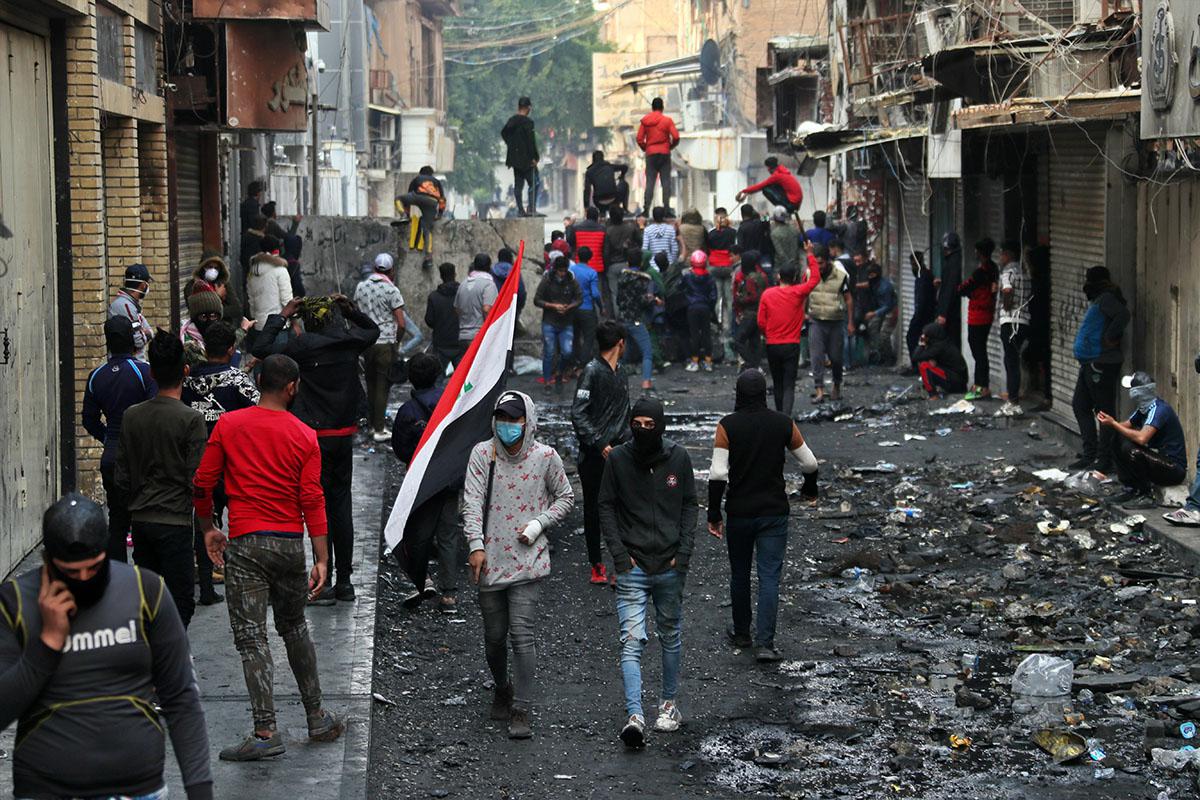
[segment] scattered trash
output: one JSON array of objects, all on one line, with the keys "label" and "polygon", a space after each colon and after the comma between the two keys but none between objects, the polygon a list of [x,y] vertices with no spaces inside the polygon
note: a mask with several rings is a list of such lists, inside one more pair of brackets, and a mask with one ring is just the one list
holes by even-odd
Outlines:
[{"label": "scattered trash", "polygon": [[1093,537],[1087,531],[1076,531],[1071,533],[1069,538],[1073,541],[1080,547],[1085,550],[1091,550],[1095,548],[1096,543]]},{"label": "scattered trash", "polygon": [[1037,523],[1037,528],[1039,532],[1045,535],[1051,535],[1064,532],[1070,528],[1070,521],[1065,519],[1055,523],[1043,520]]},{"label": "scattered trash", "polygon": [[1035,471],[1032,474],[1039,479],[1044,481],[1061,482],[1070,477],[1070,474],[1060,469],[1054,468],[1049,468],[1041,470]]},{"label": "scattered trash", "polygon": [[1180,727],[1180,735],[1185,739],[1191,739],[1195,737],[1197,732],[1197,727],[1195,723],[1190,721],[1183,723]]},{"label": "scattered trash", "polygon": [[882,474],[893,473],[897,471],[897,465],[888,462],[880,461],[873,465],[863,465],[850,467],[851,471],[862,474]]},{"label": "scattered trash", "polygon": [[1200,750],[1173,750],[1154,747],[1151,751],[1151,760],[1154,765],[1162,767],[1178,772],[1186,768],[1190,765],[1200,768]]},{"label": "scattered trash", "polygon": [[756,749],[753,751],[752,758],[753,762],[760,766],[781,767],[789,763],[790,758],[784,754],[767,751],[760,751]]},{"label": "scattered trash", "polygon": [[976,410],[976,406],[963,398],[951,405],[929,411],[930,415],[967,414],[973,414]]},{"label": "scattered trash", "polygon": [[558,774],[554,775],[554,780],[571,780],[575,779],[576,775],[564,774]]},{"label": "scattered trash", "polygon": [[926,441],[927,437],[923,435],[907,433],[903,435],[905,441]]},{"label": "scattered trash", "polygon": [[850,579],[854,581],[848,589],[852,592],[874,592],[874,585],[871,571],[863,569],[859,567],[845,570],[841,573],[842,577]]},{"label": "scattered trash", "polygon": [[895,507],[888,515],[889,521],[895,522],[901,524],[911,524],[914,520],[922,518],[922,509],[914,507]]},{"label": "scattered trash", "polygon": [[973,481],[968,481],[966,482],[956,483],[950,485],[950,488],[956,490],[968,490],[973,489],[975,485]]},{"label": "scattered trash", "polygon": [[1072,685],[1074,668],[1072,662],[1040,653],[1026,657],[1017,668],[1012,679],[1012,690],[1014,694],[1026,695],[1036,697],[1056,697],[1069,695]]},{"label": "scattered trash", "polygon": [[458,696],[454,696],[442,701],[441,705],[446,706],[463,706],[467,705],[467,701],[464,695],[460,695]]},{"label": "scattered trash", "polygon": [[935,434],[940,437],[944,437],[949,436],[952,432],[952,428],[940,428],[935,430]]},{"label": "scattered trash", "polygon": [[387,706],[394,706],[397,704],[378,692],[374,692],[372,695],[373,699],[377,702]]},{"label": "scattered trash", "polygon": [[513,362],[513,368],[517,375],[526,375],[537,374],[542,371],[542,362],[540,358],[526,355],[519,355],[514,357]]},{"label": "scattered trash", "polygon": [[1100,780],[1108,780],[1113,778],[1115,774],[1115,769],[1110,767],[1106,768],[1097,768],[1093,774],[1095,779]]},{"label": "scattered trash", "polygon": [[952,748],[957,749],[966,749],[970,747],[972,743],[972,739],[964,734],[958,733],[952,733],[949,737],[949,743]]},{"label": "scattered trash", "polygon": [[876,444],[881,447],[900,447],[902,443],[895,441],[881,441]]},{"label": "scattered trash", "polygon": [[1063,764],[1078,758],[1088,751],[1086,740],[1078,734],[1068,731],[1046,728],[1038,731],[1031,737],[1033,742],[1051,756],[1056,764]]}]

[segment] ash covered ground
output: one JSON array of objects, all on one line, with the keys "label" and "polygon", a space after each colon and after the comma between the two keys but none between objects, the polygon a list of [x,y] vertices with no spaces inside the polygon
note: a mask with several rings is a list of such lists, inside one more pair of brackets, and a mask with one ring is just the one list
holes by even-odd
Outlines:
[{"label": "ash covered ground", "polygon": [[[1151,749],[1170,751],[1158,761],[1188,761],[1187,720],[1200,716],[1199,582],[1157,544],[1127,514],[1102,502],[1110,485],[1066,485],[1032,475],[1074,458],[1036,417],[993,418],[1000,402],[979,402],[973,414],[931,415],[951,403],[919,400],[919,388],[889,372],[861,369],[848,375],[843,407],[814,409],[802,382],[798,407],[803,432],[821,462],[821,499],[815,508],[794,498],[777,638],[784,662],[763,666],[729,643],[728,561],[724,543],[700,530],[685,593],[684,664],[679,703],[686,725],[676,734],[652,734],[645,751],[627,752],[616,736],[624,720],[614,593],[588,584],[580,507],[551,535],[555,548],[539,629],[539,690],[532,741],[514,742],[487,716],[491,693],[475,591],[463,575],[459,612],[447,616],[430,603],[413,613],[399,606],[410,586],[390,558],[379,569],[369,797],[543,798],[710,797],[883,798],[1195,798],[1197,766],[1153,764]],[[716,421],[732,407],[734,371],[726,366],[709,375],[672,370],[659,378],[657,392],[668,404],[668,436],[686,444],[694,459],[701,502]],[[549,394],[527,377],[509,381],[540,403],[541,437],[563,453],[579,499],[568,413],[571,392]],[[1070,694],[1053,698],[1014,694],[1009,683],[1023,660],[1034,654],[1074,662]],[[652,636],[644,661],[647,709],[657,703],[660,652]],[[1051,755],[1031,740],[1042,730],[1085,753]],[[380,514],[385,520],[403,472],[394,464]]]}]

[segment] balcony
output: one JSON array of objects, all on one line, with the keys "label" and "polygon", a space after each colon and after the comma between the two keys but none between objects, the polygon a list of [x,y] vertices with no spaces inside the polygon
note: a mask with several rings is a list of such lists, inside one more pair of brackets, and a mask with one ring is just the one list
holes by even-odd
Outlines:
[{"label": "balcony", "polygon": [[306,30],[330,31],[330,8],[328,0],[193,0],[193,19],[198,20],[226,20],[285,21],[301,24]]},{"label": "balcony", "polygon": [[461,12],[458,0],[420,0],[421,8],[425,15],[432,18],[450,16],[459,16]]}]

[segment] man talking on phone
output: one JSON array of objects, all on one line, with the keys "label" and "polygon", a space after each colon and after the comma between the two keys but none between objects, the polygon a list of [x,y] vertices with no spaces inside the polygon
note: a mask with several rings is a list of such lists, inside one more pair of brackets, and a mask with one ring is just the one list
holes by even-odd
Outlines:
[{"label": "man talking on phone", "polygon": [[205,721],[191,665],[187,635],[164,581],[156,573],[107,559],[108,527],[102,507],[74,492],[54,503],[43,515],[44,565],[0,585],[0,731],[17,720],[17,743],[12,755],[14,795],[19,798],[127,797],[136,800],[162,800],[167,794],[164,777],[165,744],[160,715],[165,717],[188,800],[211,800],[213,793]]},{"label": "man talking on phone", "polygon": [[[207,551],[214,564],[225,566],[226,597],[235,645],[240,654],[253,715],[254,731],[241,742],[220,751],[221,760],[250,761],[281,755],[286,747],[277,729],[273,695],[273,664],[267,639],[267,605],[273,608],[275,626],[283,640],[305,709],[309,740],[323,742],[335,741],[344,730],[344,721],[323,708],[315,649],[305,618],[306,601],[320,592],[328,579],[327,519],[320,479],[321,459],[316,432],[288,411],[299,388],[299,365],[288,356],[277,354],[265,358],[259,378],[260,404],[221,415],[194,478],[193,496],[197,521],[203,526]],[[212,513],[212,489],[223,478],[229,509],[228,535],[214,527]],[[304,533],[306,526],[311,540],[314,564],[306,576]]]}]

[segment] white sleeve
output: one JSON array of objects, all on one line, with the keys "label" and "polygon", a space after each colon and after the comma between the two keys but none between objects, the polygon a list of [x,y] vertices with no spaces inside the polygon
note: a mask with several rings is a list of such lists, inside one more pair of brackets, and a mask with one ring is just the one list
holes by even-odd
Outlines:
[{"label": "white sleeve", "polygon": [[807,474],[817,471],[818,467],[818,463],[814,455],[806,442],[799,447],[790,451],[791,455],[799,462],[802,472]]},{"label": "white sleeve", "polygon": [[714,447],[710,469],[709,478],[710,481],[727,481],[729,474],[729,452],[726,448]]}]

